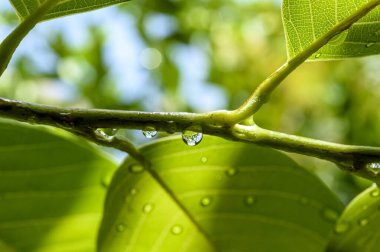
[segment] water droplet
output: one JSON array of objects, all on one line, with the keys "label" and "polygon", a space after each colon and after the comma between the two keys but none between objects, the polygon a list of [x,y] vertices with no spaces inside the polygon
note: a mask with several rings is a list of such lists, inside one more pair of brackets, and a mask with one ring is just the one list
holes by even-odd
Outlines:
[{"label": "water droplet", "polygon": [[324,208],[323,210],[322,208],[321,214],[323,218],[330,222],[334,222],[338,219],[339,215],[335,210],[328,208]]},{"label": "water droplet", "polygon": [[116,229],[118,232],[122,232],[125,231],[126,228],[124,224],[121,224],[117,225]]},{"label": "water droplet", "polygon": [[175,235],[178,235],[182,233],[183,231],[183,227],[179,225],[174,225],[171,229],[171,233]]},{"label": "water droplet", "polygon": [[379,189],[376,189],[370,192],[370,196],[375,197],[376,197],[380,196],[380,192]]},{"label": "water droplet", "polygon": [[343,233],[347,232],[350,227],[350,224],[348,222],[342,221],[338,223],[337,224],[334,229],[334,232],[338,234],[343,234]]},{"label": "water droplet", "polygon": [[361,218],[358,222],[359,225],[363,227],[367,225],[369,221],[367,220],[369,219],[364,218],[362,220]]},{"label": "water droplet", "polygon": [[346,39],[348,34],[348,30],[346,30],[337,35],[332,38],[329,42],[329,44],[336,46],[343,44]]},{"label": "water droplet", "polygon": [[201,206],[205,207],[210,205],[212,201],[212,198],[210,197],[205,197],[203,198],[202,198],[200,202]]},{"label": "water droplet", "polygon": [[231,167],[232,168],[227,169],[226,171],[226,175],[230,177],[235,176],[238,172],[236,169]]},{"label": "water droplet", "polygon": [[148,126],[144,128],[143,132],[142,132],[145,137],[149,139],[150,139],[156,136],[157,134],[157,133],[156,129],[152,126]]},{"label": "water droplet", "polygon": [[192,125],[185,129],[182,133],[182,138],[185,143],[189,146],[194,146],[200,143],[202,139],[203,136],[201,127],[197,125]]},{"label": "water droplet", "polygon": [[366,44],[365,47],[368,48],[373,46],[376,44],[374,42],[370,42]]},{"label": "water droplet", "polygon": [[315,53],[315,58],[320,58],[322,54],[321,53],[317,53],[316,55]]},{"label": "water droplet", "polygon": [[148,203],[144,205],[143,208],[143,212],[147,214],[151,212],[152,212],[153,208],[154,208],[153,204]]},{"label": "water droplet", "polygon": [[380,163],[369,163],[365,165],[366,169],[370,171],[376,175],[380,174]]},{"label": "water droplet", "polygon": [[144,167],[140,164],[134,163],[136,164],[131,164],[129,167],[129,171],[133,173],[140,173],[144,171]]},{"label": "water droplet", "polygon": [[245,205],[250,206],[254,205],[255,201],[256,203],[256,198],[253,196],[246,196],[244,200]]},{"label": "water droplet", "polygon": [[177,130],[177,126],[175,122],[173,121],[168,121],[167,124],[166,128],[166,132],[170,134],[174,134]]},{"label": "water droplet", "polygon": [[130,195],[136,195],[138,192],[139,191],[135,188],[131,188],[129,192]]},{"label": "water droplet", "polygon": [[207,164],[208,158],[206,157],[202,157],[201,160],[201,162],[205,164],[206,162]]},{"label": "water droplet", "polygon": [[101,140],[112,141],[114,137],[117,133],[118,129],[106,128],[99,128],[95,130],[95,134],[97,138]]}]

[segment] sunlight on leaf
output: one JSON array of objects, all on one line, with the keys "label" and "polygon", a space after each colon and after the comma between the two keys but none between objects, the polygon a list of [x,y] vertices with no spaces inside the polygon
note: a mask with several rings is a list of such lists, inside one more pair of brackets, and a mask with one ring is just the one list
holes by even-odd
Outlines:
[{"label": "sunlight on leaf", "polygon": [[131,251],[135,252],[156,251],[252,251],[252,247],[259,251],[323,251],[332,231],[334,224],[342,209],[342,205],[320,180],[280,152],[247,144],[231,142],[214,137],[205,136],[199,145],[192,147],[183,144],[181,139],[177,137],[157,141],[140,149],[152,161],[153,176],[129,158],[118,170],[112,182],[106,199],[105,216],[102,222],[98,243],[100,251]]},{"label": "sunlight on leaf", "polygon": [[[329,30],[335,25],[351,14],[361,6],[369,1],[365,0],[332,0],[320,1],[298,0],[283,0],[282,13],[287,45],[287,51],[289,59],[292,58]],[[348,30],[338,35],[334,38],[326,45],[308,59],[310,60],[323,60],[365,56],[372,55],[380,53],[380,8],[378,7],[356,23]]]},{"label": "sunlight on leaf", "polygon": [[[42,252],[75,251],[82,252],[95,250],[95,242],[97,230],[102,213],[103,201],[107,185],[114,170],[115,165],[89,145],[81,141],[67,137],[67,133],[61,136],[40,127],[32,127],[13,122],[1,121],[0,126],[0,234],[0,251],[37,251]],[[15,250],[3,249],[7,247]]]},{"label": "sunlight on leaf", "polygon": [[380,189],[374,185],[363,192],[352,201],[344,211],[336,225],[334,235],[329,244],[328,251],[341,252],[355,252],[359,251],[374,252],[379,252],[379,246],[380,234],[378,230],[380,223]]},{"label": "sunlight on leaf", "polygon": [[[54,8],[51,11],[47,13],[43,19],[44,20],[56,18],[73,14],[85,12],[94,10],[112,5],[128,1],[129,0],[88,0],[84,1],[80,0],[59,0],[63,3],[60,3]],[[37,9],[40,5],[46,1],[42,0],[10,0],[10,1],[21,20],[23,20]],[[57,0],[50,0],[55,1]]]}]

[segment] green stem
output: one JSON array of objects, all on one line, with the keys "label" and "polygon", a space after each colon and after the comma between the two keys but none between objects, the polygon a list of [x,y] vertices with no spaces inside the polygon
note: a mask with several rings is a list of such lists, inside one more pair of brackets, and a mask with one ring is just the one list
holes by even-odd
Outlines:
[{"label": "green stem", "polygon": [[335,36],[348,29],[356,22],[380,4],[380,0],[373,0],[364,5],[341,22],[337,24],[323,36],[314,41],[311,45],[291,59],[283,65],[260,84],[246,102],[236,110],[231,113],[230,121],[232,124],[240,122],[256,113],[261,107],[264,104],[268,101],[269,97],[276,87],[291,73],[314,53],[328,43],[328,41],[335,37]]},{"label": "green stem", "polygon": [[82,127],[93,128],[130,128],[143,129],[144,126],[154,126],[157,131],[164,131],[171,133],[180,131],[192,124],[204,125],[209,124],[225,125],[221,116],[216,120],[215,114],[220,115],[219,111],[208,113],[204,113],[166,112],[151,112],[129,111],[98,109],[63,108],[30,103],[0,98],[0,117],[9,118],[25,122],[35,123],[49,125],[62,128]]},{"label": "green stem", "polygon": [[335,162],[341,169],[356,173],[361,176],[373,180],[380,180],[380,174],[375,173],[367,168],[366,164],[380,162],[380,147],[360,146],[339,144],[292,135],[264,129],[259,127],[256,125],[250,126],[236,125],[231,128],[231,133],[236,141],[251,142],[260,145],[309,156],[313,156],[322,159]]},{"label": "green stem", "polygon": [[0,77],[6,69],[15,51],[21,42],[30,31],[34,28],[37,23],[41,21],[45,14],[61,1],[59,0],[48,0],[41,5],[36,11],[31,14],[24,20],[4,39],[0,45]]},{"label": "green stem", "polygon": [[237,124],[231,127],[214,119],[215,113],[219,115],[224,112],[217,111],[212,113],[197,114],[191,113],[122,111],[95,109],[62,108],[28,103],[0,98],[0,117],[3,117],[25,122],[48,125],[62,128],[98,144],[126,151],[139,161],[146,164],[146,161],[131,142],[116,137],[111,140],[99,138],[95,133],[95,128],[125,128],[142,130],[148,126],[153,127],[157,130],[171,133],[180,132],[188,126],[194,124],[201,125],[203,133],[241,142],[249,142],[282,150],[320,158],[334,162],[344,169],[373,180],[378,176],[366,168],[364,164],[380,161],[380,148],[339,144],[302,137],[282,133],[263,129],[249,122],[245,125]]}]

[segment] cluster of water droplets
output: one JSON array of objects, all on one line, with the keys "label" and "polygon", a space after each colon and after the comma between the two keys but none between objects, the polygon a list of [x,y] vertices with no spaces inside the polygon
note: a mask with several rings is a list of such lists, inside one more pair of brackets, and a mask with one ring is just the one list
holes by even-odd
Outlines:
[{"label": "cluster of water droplets", "polygon": [[183,130],[182,134],[182,138],[185,143],[189,146],[194,146],[200,143],[203,137],[202,128],[201,126],[197,125],[192,125]]},{"label": "cluster of water droplets", "polygon": [[[349,222],[351,221],[342,220],[340,221],[339,221],[335,227],[334,232],[337,234],[342,234],[346,232],[352,227],[356,224],[355,223]],[[369,219],[366,217],[359,217],[361,218],[357,219],[356,223],[359,227],[366,227],[369,223]],[[372,198],[376,198],[380,197],[380,191],[376,184],[374,184],[374,189],[369,192],[369,196]],[[363,205],[362,208],[363,212],[365,209],[366,211],[369,206],[367,205]],[[380,207],[378,209],[380,212]],[[376,167],[379,168],[380,168],[380,167]]]}]

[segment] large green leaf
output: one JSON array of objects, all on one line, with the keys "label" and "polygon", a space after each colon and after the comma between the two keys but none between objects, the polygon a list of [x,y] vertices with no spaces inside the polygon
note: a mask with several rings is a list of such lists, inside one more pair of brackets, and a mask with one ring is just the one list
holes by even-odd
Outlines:
[{"label": "large green leaf", "polygon": [[379,248],[380,234],[379,230],[380,222],[380,190],[375,186],[370,188],[369,188],[363,192],[353,200],[345,210],[336,225],[334,235],[329,244],[328,251],[335,252],[355,252],[359,251],[364,252],[378,252]]},{"label": "large green leaf", "polygon": [[33,251],[44,252],[63,252],[71,251],[82,252],[95,250],[96,235],[101,217],[107,182],[115,169],[115,165],[89,145],[80,141],[56,134],[44,129],[0,121],[0,252],[12,251],[23,252]]},{"label": "large green leaf", "polygon": [[[50,11],[46,14],[43,20],[55,18],[69,15],[77,13],[85,12],[124,2],[129,0],[65,0],[67,1],[61,0],[49,0],[52,1],[60,1],[63,3],[60,3]],[[23,20],[32,13],[42,4],[48,0],[10,0],[13,6],[21,20]]]},{"label": "large green leaf", "polygon": [[[288,57],[292,58],[318,38],[327,32],[335,25],[351,14],[361,6],[369,1],[367,0],[326,0],[322,1],[300,0],[283,0],[282,13],[286,37]],[[338,59],[342,58],[363,56],[376,54],[380,53],[380,9],[378,6],[367,15],[356,23],[348,30],[335,37],[326,45],[309,58],[313,60]]]},{"label": "large green leaf", "polygon": [[178,138],[157,141],[140,149],[151,160],[153,173],[145,171],[131,159],[127,160],[115,174],[106,199],[105,212],[98,239],[99,251],[104,252],[131,251],[135,252],[220,251],[294,251],[323,252],[334,225],[342,209],[342,205],[332,193],[313,175],[280,152],[247,144],[232,142],[213,137],[206,137],[199,146],[191,147],[187,146]]}]

